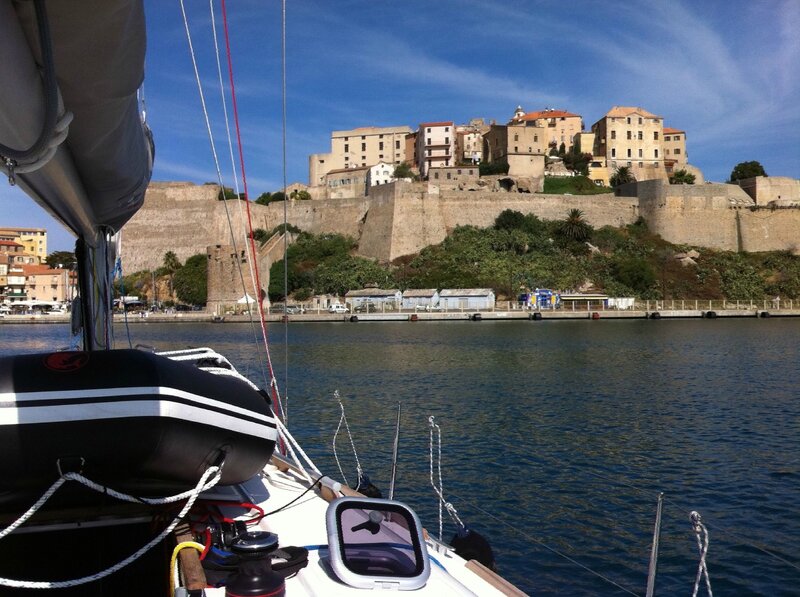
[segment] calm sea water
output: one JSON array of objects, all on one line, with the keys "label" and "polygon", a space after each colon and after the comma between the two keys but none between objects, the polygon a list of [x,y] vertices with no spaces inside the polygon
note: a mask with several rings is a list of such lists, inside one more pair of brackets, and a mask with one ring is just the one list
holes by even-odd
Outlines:
[{"label": "calm sea water", "polygon": [[[644,594],[657,495],[666,493],[656,594],[691,594],[698,561],[697,548],[689,521],[690,510],[700,511],[711,535],[708,563],[713,591],[720,595],[800,595],[800,392],[797,387],[800,319],[734,320],[384,323],[275,325],[270,329],[273,360],[281,387],[288,387],[290,427],[323,471],[339,476],[330,446],[341,412],[332,392],[340,390],[361,464],[377,486],[388,492],[396,404],[403,405],[397,498],[414,505],[429,530],[438,533],[438,510],[429,478],[429,415],[434,415],[442,428],[444,493],[468,525],[491,539],[500,572],[525,591],[542,595],[623,595],[624,590],[549,550],[557,550],[634,594]],[[132,341],[168,349],[209,344],[225,354],[256,382],[264,383],[252,331],[248,325],[131,325]],[[68,344],[66,325],[0,326],[0,352],[42,351]],[[345,476],[353,482],[356,465],[345,434],[336,441]],[[124,329],[117,329],[117,346],[127,345]],[[445,526],[446,540],[456,529],[448,520]]]}]

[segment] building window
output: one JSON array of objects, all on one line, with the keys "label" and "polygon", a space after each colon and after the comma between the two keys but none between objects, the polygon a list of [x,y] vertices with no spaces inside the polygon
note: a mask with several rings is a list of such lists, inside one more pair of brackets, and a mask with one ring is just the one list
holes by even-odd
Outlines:
[{"label": "building window", "polygon": [[344,137],[344,141],[347,142],[349,139],[349,137]]},{"label": "building window", "polygon": [[397,140],[395,142],[395,149],[400,149],[400,142],[401,141]]},{"label": "building window", "polygon": [[383,159],[384,157],[384,155],[383,154],[379,154],[379,159]]},{"label": "building window", "polygon": [[473,169],[469,169],[468,172],[469,175],[473,175],[474,172]]},{"label": "building window", "polygon": [[680,135],[675,135],[674,139],[675,141],[679,141],[681,139]]},{"label": "building window", "polygon": [[439,173],[437,172],[434,173],[434,178],[437,179],[439,178]]},{"label": "building window", "polygon": [[431,131],[431,129],[429,126],[426,131],[428,133],[432,132]]},{"label": "building window", "polygon": [[638,151],[639,156],[637,157],[643,157],[643,149],[640,148]]},{"label": "building window", "polygon": [[[345,144],[344,147],[344,152],[347,153],[349,152],[349,144]],[[324,161],[323,162],[324,164]]]},{"label": "building window", "polygon": [[515,142],[518,141],[518,134],[515,134],[514,136],[514,140]]},{"label": "building window", "polygon": [[449,172],[447,172],[447,179],[450,180],[451,178],[451,173]]},{"label": "building window", "polygon": [[366,143],[362,143],[361,146],[361,152],[366,151]]},{"label": "building window", "polygon": [[616,148],[612,148],[611,151],[611,157],[616,157]]},{"label": "building window", "polygon": [[639,162],[638,165],[641,169],[644,165],[643,162]]},{"label": "building window", "polygon": [[660,150],[656,149],[654,151],[654,157],[657,158],[659,157],[659,151]]},{"label": "building window", "polygon": [[627,164],[628,167],[631,167],[632,166],[632,162],[628,161]]},{"label": "building window", "polygon": [[534,135],[534,142],[538,142],[538,135]]},{"label": "building window", "polygon": [[427,151],[427,155],[430,156],[431,156],[431,149],[428,149]]},{"label": "building window", "polygon": [[381,135],[380,133],[379,138],[382,139],[384,135],[382,133]]},{"label": "building window", "polygon": [[632,157],[632,151],[629,147],[627,150],[627,157]]},{"label": "building window", "polygon": [[517,153],[518,153],[518,146],[515,146],[514,148],[514,152]]},{"label": "building window", "polygon": [[346,161],[344,162],[348,162],[349,160],[349,156],[345,156],[344,160]]},{"label": "building window", "polygon": [[654,167],[657,168],[659,167],[659,163],[658,162],[654,162]]},{"label": "building window", "polygon": [[643,140],[643,133],[644,132],[640,131],[638,133],[638,140]]},{"label": "building window", "polygon": [[458,175],[461,175],[462,174],[462,170],[460,169],[458,169],[457,172]]},{"label": "building window", "polygon": [[629,129],[629,131],[627,131],[627,139],[630,140],[632,139],[632,133]]},{"label": "building window", "polygon": [[611,132],[611,139],[614,140],[616,139],[616,132],[617,131],[613,130]]},{"label": "building window", "polygon": [[428,138],[426,140],[426,145],[430,145],[431,144],[431,140],[432,139]]},{"label": "building window", "polygon": [[631,118],[629,117],[627,117],[627,124],[631,124]]},{"label": "building window", "polygon": [[361,139],[364,140],[366,139],[366,136],[362,136]]},{"label": "building window", "polygon": [[642,121],[642,117],[639,117],[638,119],[638,123],[640,126],[643,122]]},{"label": "building window", "polygon": [[384,144],[381,140],[381,142],[379,142],[379,149],[381,152],[384,148]]},{"label": "building window", "polygon": [[654,133],[654,140],[658,140],[659,136],[659,134],[656,130]]},{"label": "building window", "polygon": [[670,149],[666,149],[665,151],[665,155],[668,155],[666,156],[670,155]]},{"label": "building window", "polygon": [[665,136],[664,140],[667,141],[671,141],[671,136]]},{"label": "building window", "polygon": [[[674,155],[679,155],[681,152],[682,151],[678,148],[674,149]],[[656,151],[657,153],[657,150]]]},{"label": "building window", "polygon": [[449,127],[445,127],[445,132],[449,132]]},{"label": "building window", "polygon": [[444,142],[445,145],[449,145],[449,137],[445,137]]}]

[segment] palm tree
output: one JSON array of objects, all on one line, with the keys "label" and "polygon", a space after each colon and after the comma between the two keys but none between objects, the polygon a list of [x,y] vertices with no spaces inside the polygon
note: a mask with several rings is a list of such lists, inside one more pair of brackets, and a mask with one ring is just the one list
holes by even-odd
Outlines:
[{"label": "palm tree", "polygon": [[688,172],[684,169],[675,171],[669,179],[670,184],[694,184],[696,179],[695,175]]},{"label": "palm tree", "polygon": [[610,179],[610,185],[613,187],[617,187],[621,185],[633,182],[636,182],[636,179],[629,167],[625,166],[617,168],[613,174]]},{"label": "palm tree", "polygon": [[572,209],[568,214],[567,218],[559,222],[557,230],[559,234],[568,240],[579,242],[587,241],[591,237],[592,229],[591,225],[584,219],[584,215],[582,211],[578,209]]},{"label": "palm tree", "polygon": [[168,251],[164,256],[163,267],[169,278],[169,287],[170,299],[172,298],[174,290],[174,279],[173,277],[175,272],[182,267],[182,265],[173,251]]}]

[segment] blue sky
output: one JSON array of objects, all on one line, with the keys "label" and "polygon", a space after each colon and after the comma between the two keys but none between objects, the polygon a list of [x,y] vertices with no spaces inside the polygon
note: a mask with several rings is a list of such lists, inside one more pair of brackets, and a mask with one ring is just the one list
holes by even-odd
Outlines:
[{"label": "blue sky", "polygon": [[[330,131],[366,126],[416,125],[425,121],[452,120],[461,124],[476,116],[505,123],[519,103],[527,112],[552,107],[581,114],[587,129],[614,105],[640,106],[665,118],[665,125],[686,130],[689,162],[702,169],[709,181],[724,181],[738,162],[758,159],[770,175],[800,177],[800,7],[799,1],[654,1],[422,0],[298,0],[287,2],[287,182],[307,182],[308,154],[329,151]],[[216,177],[177,1],[145,0],[149,30],[145,92],[148,120],[155,134],[157,153],[154,180],[216,181]],[[250,195],[277,190],[283,185],[281,142],[280,1],[228,0],[234,66]],[[219,153],[227,154],[207,1],[185,0]],[[72,238],[20,191],[0,185],[0,224],[49,228],[49,250],[72,249]],[[226,184],[232,185],[229,160],[221,165]]]}]

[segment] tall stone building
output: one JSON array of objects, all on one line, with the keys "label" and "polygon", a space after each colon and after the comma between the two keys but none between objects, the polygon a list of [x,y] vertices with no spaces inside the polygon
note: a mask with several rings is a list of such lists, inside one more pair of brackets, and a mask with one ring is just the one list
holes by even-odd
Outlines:
[{"label": "tall stone building", "polygon": [[456,160],[455,147],[456,132],[453,121],[435,122],[421,123],[418,129],[416,143],[416,161],[421,176],[426,177],[429,168],[454,165]]},{"label": "tall stone building", "polygon": [[363,127],[350,130],[333,131],[331,135],[331,151],[327,153],[313,154],[309,156],[309,186],[323,186],[325,182],[325,175],[330,172],[347,168],[368,167],[381,161],[396,165],[404,161],[413,161],[413,155],[407,155],[406,137],[413,132],[408,126],[394,126],[392,127]]},{"label": "tall stone building", "polygon": [[508,125],[520,125],[541,129],[536,135],[547,148],[553,147],[558,148],[563,143],[567,151],[571,150],[576,135],[584,130],[582,116],[567,111],[549,108],[539,111],[525,113],[521,106],[518,106]]}]

